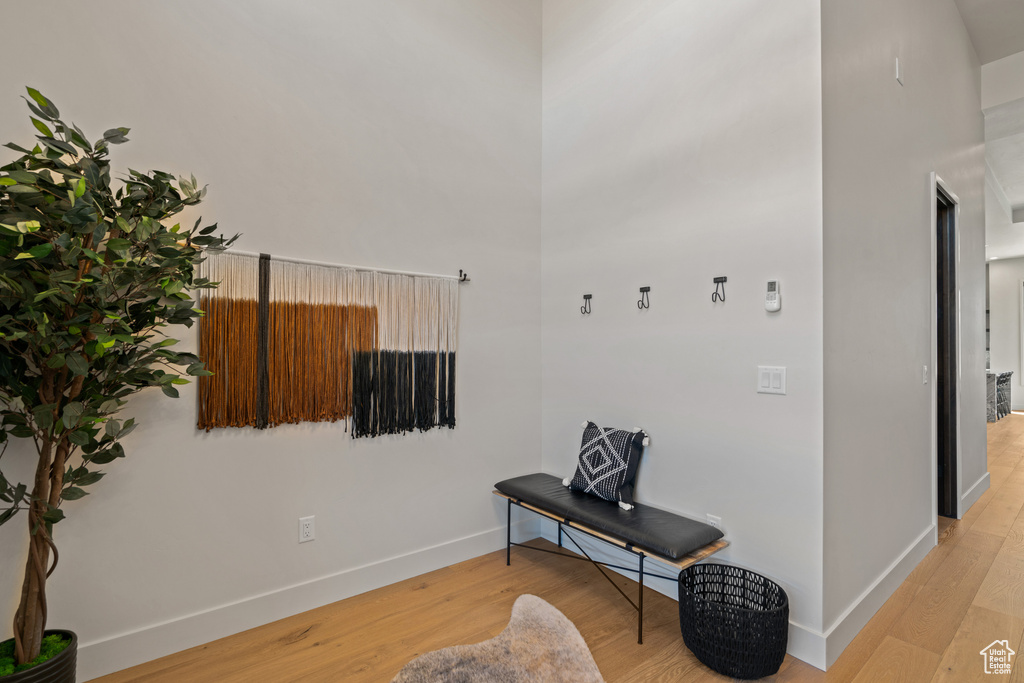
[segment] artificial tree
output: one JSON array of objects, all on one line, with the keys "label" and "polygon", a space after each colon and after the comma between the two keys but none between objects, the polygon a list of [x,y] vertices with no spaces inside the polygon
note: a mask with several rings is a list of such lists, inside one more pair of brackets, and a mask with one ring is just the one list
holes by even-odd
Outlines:
[{"label": "artificial tree", "polygon": [[217,225],[188,229],[167,225],[169,217],[201,201],[206,191],[194,181],[159,171],[144,173],[130,170],[122,181],[112,184],[108,156],[109,146],[127,141],[128,128],[113,128],[91,144],[78,126],[65,124],[53,103],[33,88],[28,88],[31,122],[40,134],[30,146],[5,145],[23,155],[0,168],[0,450],[1,459],[12,437],[34,441],[35,475],[29,484],[6,479],[0,458],[0,525],[11,520],[20,510],[27,512],[30,540],[20,600],[13,625],[18,664],[36,658],[46,625],[46,580],[58,563],[52,528],[64,518],[62,502],[82,498],[105,474],[96,469],[126,455],[121,442],[135,427],[134,419],[116,419],[129,396],[147,387],[159,387],[167,396],[178,397],[176,385],[189,382],[181,376],[210,374],[196,355],[171,350],[177,341],[162,334],[169,325],[191,326],[201,314],[187,292],[216,285],[194,273],[206,250],[224,248],[234,240],[214,235]]}]

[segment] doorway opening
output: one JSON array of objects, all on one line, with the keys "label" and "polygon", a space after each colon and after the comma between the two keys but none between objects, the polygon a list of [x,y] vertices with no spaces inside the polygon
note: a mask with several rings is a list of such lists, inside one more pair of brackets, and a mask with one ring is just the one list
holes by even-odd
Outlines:
[{"label": "doorway opening", "polygon": [[957,518],[959,514],[958,457],[959,431],[959,293],[957,285],[957,267],[958,261],[957,226],[958,200],[936,177],[935,188],[936,302],[935,395],[937,476],[938,496],[938,515]]}]

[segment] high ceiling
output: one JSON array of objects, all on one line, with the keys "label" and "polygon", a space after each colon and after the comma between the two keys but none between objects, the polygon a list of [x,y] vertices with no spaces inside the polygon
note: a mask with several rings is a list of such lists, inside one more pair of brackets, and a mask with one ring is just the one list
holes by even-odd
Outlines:
[{"label": "high ceiling", "polygon": [[[1024,224],[1007,222],[992,217],[1008,213],[1020,213],[1024,208],[1024,99],[1001,104],[985,110],[986,161],[990,170],[989,176],[996,186],[987,194],[994,198],[986,203],[986,212],[989,216],[986,238],[987,258],[1007,258],[1024,256]],[[980,62],[984,65],[1024,51],[1024,0],[954,0],[958,8]]]},{"label": "high ceiling", "polygon": [[985,110],[985,125],[986,159],[992,172],[998,181],[1011,207],[1017,209],[1024,206],[1024,99],[1019,99]]},{"label": "high ceiling", "polygon": [[1024,51],[1024,0],[954,0],[959,10],[977,54],[982,64],[986,64],[1016,53]]}]

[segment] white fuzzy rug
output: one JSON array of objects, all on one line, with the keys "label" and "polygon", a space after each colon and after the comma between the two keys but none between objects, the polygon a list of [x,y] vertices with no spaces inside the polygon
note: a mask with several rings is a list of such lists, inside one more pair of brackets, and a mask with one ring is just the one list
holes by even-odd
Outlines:
[{"label": "white fuzzy rug", "polygon": [[522,595],[515,602],[509,624],[496,638],[473,645],[460,645],[424,654],[407,664],[391,683],[605,683],[585,642],[572,622],[547,602],[533,595]]}]

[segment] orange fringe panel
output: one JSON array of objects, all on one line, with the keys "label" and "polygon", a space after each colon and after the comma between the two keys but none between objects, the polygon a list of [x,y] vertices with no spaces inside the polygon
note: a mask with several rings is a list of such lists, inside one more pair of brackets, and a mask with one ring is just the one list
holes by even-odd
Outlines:
[{"label": "orange fringe panel", "polygon": [[[288,423],[343,420],[352,415],[351,360],[353,352],[374,350],[377,336],[377,311],[375,307],[270,302],[269,377],[269,422],[271,426]],[[258,326],[258,306],[257,301],[204,297],[200,304],[205,313],[200,328],[200,356],[214,375],[199,377],[199,411],[197,427],[208,431],[214,428],[253,426],[257,424],[256,342]]]},{"label": "orange fringe panel", "polygon": [[200,307],[206,313],[200,323],[199,355],[213,375],[200,377],[198,382],[199,404],[197,427],[208,431],[213,428],[250,426],[255,424],[256,408],[256,378],[257,350],[255,342],[258,324],[258,303],[254,300],[236,300],[213,297],[202,297]]},{"label": "orange fringe panel", "polygon": [[269,398],[270,408],[269,425],[316,421],[336,421],[351,416],[351,358],[353,351],[369,351],[375,347],[377,312],[374,307],[298,303],[270,302],[270,339],[268,357],[270,384]]}]

